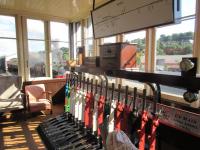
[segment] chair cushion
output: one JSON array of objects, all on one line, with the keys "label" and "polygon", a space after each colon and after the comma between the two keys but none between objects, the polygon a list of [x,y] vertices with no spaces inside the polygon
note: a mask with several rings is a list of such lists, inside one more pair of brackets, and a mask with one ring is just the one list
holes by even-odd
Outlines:
[{"label": "chair cushion", "polygon": [[35,112],[48,109],[51,109],[51,105],[48,99],[38,99],[38,101],[37,102],[31,101],[29,104],[30,108],[30,112]]},{"label": "chair cushion", "polygon": [[25,86],[25,92],[28,96],[29,94],[29,101],[32,102],[36,102],[37,99],[40,99],[45,98],[45,93],[44,95],[45,88],[44,84],[38,84],[34,85],[31,85]]},{"label": "chair cushion", "polygon": [[5,112],[14,110],[23,109],[24,108],[22,99],[19,97],[18,98],[12,99],[0,99],[0,112]]}]

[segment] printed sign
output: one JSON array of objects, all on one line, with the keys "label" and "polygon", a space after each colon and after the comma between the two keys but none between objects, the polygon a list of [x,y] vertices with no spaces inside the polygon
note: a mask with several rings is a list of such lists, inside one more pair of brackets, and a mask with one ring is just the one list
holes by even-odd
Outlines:
[{"label": "printed sign", "polygon": [[[183,110],[173,107],[161,104],[157,104],[156,107],[156,113],[159,114],[159,118],[160,122],[164,124],[175,128],[195,136],[200,137],[200,114],[197,114],[193,113]],[[153,102],[148,100],[147,99],[145,110],[149,111],[148,112],[148,116],[151,118],[152,117],[151,112],[153,112]],[[142,108],[142,99],[137,98],[136,101],[136,108],[141,114]]]},{"label": "printed sign", "polygon": [[200,116],[199,114],[195,114],[190,112],[175,108],[171,107],[161,104],[157,104],[158,110],[160,110],[160,115],[161,113],[160,120],[161,118],[161,123],[172,126],[173,127],[179,129],[188,133],[191,134],[195,135],[200,137]]}]

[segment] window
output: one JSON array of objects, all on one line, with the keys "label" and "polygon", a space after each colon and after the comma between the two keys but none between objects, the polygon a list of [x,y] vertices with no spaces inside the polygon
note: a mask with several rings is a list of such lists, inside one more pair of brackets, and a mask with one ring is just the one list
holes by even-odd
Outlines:
[{"label": "window", "polygon": [[[145,63],[145,49],[146,45],[145,41],[146,33],[145,31],[137,31],[139,32],[134,32],[128,33],[123,35],[123,42],[127,42],[131,44],[133,44],[135,45],[137,49],[136,58],[136,67],[134,68],[130,68],[134,70],[131,71],[144,71]],[[137,81],[130,80],[124,79],[122,79],[122,85],[125,86],[127,85],[131,87],[136,87],[141,90],[144,88],[144,84]]]},{"label": "window", "polygon": [[178,24],[165,27],[157,28],[157,48],[156,67],[156,71],[162,73],[168,73],[179,74],[180,70],[179,68],[179,64],[183,57],[191,57],[192,55],[193,42],[194,30],[195,19],[188,19],[190,20],[185,20]]},{"label": "window", "polygon": [[192,55],[193,41],[194,32],[195,20],[195,12],[196,0],[186,1],[188,0],[182,0],[182,7],[183,17],[179,20],[181,21],[180,23],[167,26],[163,27],[157,28],[156,35],[157,44],[156,69],[157,72],[171,74],[179,74],[180,70],[179,68],[179,64],[183,57],[191,57]]},{"label": "window", "polygon": [[68,24],[64,23],[54,22],[50,22],[50,28],[51,38],[51,42],[52,60],[53,77],[55,77],[59,75],[63,75],[66,70],[67,70],[66,61],[69,60],[70,55],[69,48],[69,29]]},{"label": "window", "polygon": [[73,48],[74,52],[73,55],[74,53],[74,58],[77,59],[78,59],[78,53],[77,48],[82,46],[82,31],[81,22],[75,22],[73,25],[74,29],[73,27],[73,33],[74,37],[73,35],[74,40],[73,44],[75,46]]},{"label": "window", "polygon": [[138,32],[134,32],[126,34],[124,34],[123,41],[125,42],[129,42],[127,43],[133,44],[137,47],[136,62],[136,68],[134,68],[134,70],[139,71],[144,71],[145,67],[144,69],[145,63],[145,51],[146,45],[145,41],[146,33],[145,31],[140,31]]},{"label": "window", "polygon": [[81,26],[81,22],[77,22],[76,25],[76,45],[77,47],[82,46],[82,37]]},{"label": "window", "polygon": [[[156,72],[162,73],[165,74],[172,74],[179,75],[180,71],[179,64],[183,57],[191,57],[193,52],[193,39],[194,35],[195,19],[195,12],[196,0],[186,1],[188,0],[182,0],[182,18],[179,19],[180,23],[166,26],[157,28],[156,31],[156,39],[157,43],[156,54]],[[174,94],[179,95],[183,95],[184,90],[174,88],[170,88],[166,86],[161,86],[161,90],[165,92]]]},{"label": "window", "polygon": [[89,17],[86,22],[86,29],[85,38],[86,36],[85,41],[85,55],[88,57],[95,56],[94,46],[93,33],[93,29],[92,24],[91,17]]},{"label": "window", "polygon": [[103,38],[102,42],[104,43],[102,44],[109,43],[116,43],[116,36],[113,36],[109,37]]},{"label": "window", "polygon": [[30,76],[31,78],[40,77],[44,77],[46,76],[45,72],[46,68],[46,60],[45,43],[44,25],[44,22],[40,20],[27,19],[27,23],[28,41],[28,56],[29,60],[28,63],[30,71]]},{"label": "window", "polygon": [[5,73],[9,75],[17,75],[18,73],[18,60],[17,51],[16,36],[16,32],[15,17],[10,16],[6,16],[0,15],[0,53],[0,74],[5,74]]}]

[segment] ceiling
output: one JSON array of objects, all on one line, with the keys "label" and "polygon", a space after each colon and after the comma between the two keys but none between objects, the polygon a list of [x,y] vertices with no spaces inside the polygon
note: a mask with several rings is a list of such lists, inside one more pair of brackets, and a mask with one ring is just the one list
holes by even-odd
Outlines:
[{"label": "ceiling", "polygon": [[[19,14],[27,15],[40,16],[46,16],[53,17],[62,18],[66,19],[70,21],[81,20],[79,19],[87,17],[92,9],[93,4],[93,0],[0,0],[0,11],[16,12]],[[96,7],[110,0],[96,0],[95,3],[96,3]]]}]

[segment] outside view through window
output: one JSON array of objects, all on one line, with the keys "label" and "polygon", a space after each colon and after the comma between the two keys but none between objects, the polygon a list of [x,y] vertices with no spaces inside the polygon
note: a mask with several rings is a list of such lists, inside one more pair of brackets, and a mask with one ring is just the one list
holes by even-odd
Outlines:
[{"label": "outside view through window", "polygon": [[45,71],[46,60],[45,43],[44,25],[44,22],[40,20],[37,20],[27,19],[27,23],[28,41],[28,63],[30,71],[30,76],[31,78],[40,77],[44,77],[46,76]]},{"label": "outside view through window", "polygon": [[[34,20],[28,19],[27,21],[28,35],[29,55],[29,61],[30,73],[31,77],[44,77],[46,76],[45,72],[46,66],[46,56],[47,54],[45,48],[45,37],[44,26],[44,22],[39,20]],[[68,29],[68,25],[64,23],[52,22],[50,22],[51,45],[52,63],[52,71],[53,77],[57,77],[59,75],[63,75],[66,69],[66,62],[69,58],[69,52]]]},{"label": "outside view through window", "polygon": [[67,60],[69,60],[69,54],[70,56],[69,49],[69,38],[68,29],[68,25],[64,23],[52,22],[50,22],[50,27],[51,39],[51,43],[52,59],[53,77],[57,77],[61,75],[63,75],[66,70]]},{"label": "outside view through window", "polygon": [[15,21],[15,17],[5,16],[0,15],[0,53],[0,74],[14,75],[17,75],[18,73],[18,59],[17,54],[16,37]]},{"label": "outside view through window", "polygon": [[[145,51],[146,45],[145,41],[146,36],[146,32],[144,31],[139,31],[137,32],[131,32],[133,33],[124,34],[123,39],[124,42],[129,42],[127,43],[133,44],[137,47],[136,58],[136,67],[132,69],[134,70],[132,71],[143,71],[145,70],[144,65],[145,67]],[[129,85],[129,86],[132,85],[134,87],[138,87],[136,88],[142,89],[144,88],[144,84],[137,81],[134,81],[123,79],[122,82],[124,86]]]},{"label": "outside view through window", "polygon": [[145,51],[146,45],[145,41],[146,33],[145,31],[137,31],[139,32],[134,32],[126,34],[124,34],[123,40],[124,42],[128,42],[128,43],[136,45],[137,49],[136,60],[136,68],[133,69],[136,71],[144,71],[145,67],[144,69],[145,61]]},{"label": "outside view through window", "polygon": [[93,41],[94,43],[93,36],[93,31],[91,18],[90,16],[87,20],[86,35],[85,34],[86,38],[85,41],[85,46],[86,54],[84,54],[88,57],[92,57],[96,54],[94,52],[94,48]]},{"label": "outside view through window", "polygon": [[[182,17],[180,20],[181,22],[177,24],[160,27],[156,29],[156,38],[157,42],[156,55],[156,72],[165,74],[169,74],[180,75],[180,71],[179,64],[183,57],[192,57],[193,45],[194,30],[195,24],[195,14],[196,0],[182,0]],[[183,95],[184,91],[184,90],[176,88],[173,88],[165,86],[161,86],[161,91],[178,95]]]}]

